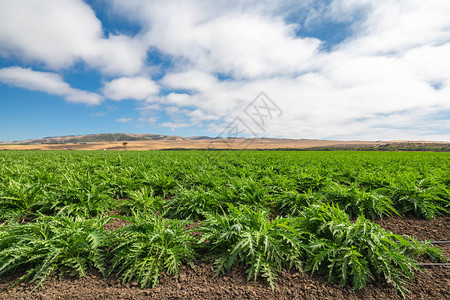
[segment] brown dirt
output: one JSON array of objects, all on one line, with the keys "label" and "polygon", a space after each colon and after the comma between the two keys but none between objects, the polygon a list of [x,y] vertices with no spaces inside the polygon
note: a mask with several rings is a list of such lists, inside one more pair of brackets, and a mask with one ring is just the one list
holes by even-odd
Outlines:
[{"label": "brown dirt", "polygon": [[110,223],[105,224],[104,228],[107,230],[112,231],[124,226],[128,225],[129,223],[128,221],[120,219],[112,219]]},{"label": "brown dirt", "polygon": [[397,234],[410,235],[420,240],[426,240],[441,241],[450,240],[450,216],[444,216],[431,220],[425,220],[417,218],[413,216],[402,217],[398,216],[392,216],[392,217],[381,220],[374,221],[384,228]]},{"label": "brown dirt", "polygon": [[194,230],[200,226],[200,222],[199,221],[195,221],[192,223],[188,224],[184,227],[186,231],[187,230],[192,230],[194,231],[191,231],[191,235],[195,237],[197,237],[201,235],[201,232],[197,231]]},{"label": "brown dirt", "polygon": [[[104,225],[104,229],[107,230],[112,231],[116,230],[121,227],[123,227],[131,223],[127,221],[122,219],[114,218],[110,220],[110,222]],[[119,210],[113,210],[108,213],[109,216],[122,215]],[[121,202],[125,199],[116,199],[119,203],[123,203]]]},{"label": "brown dirt", "polygon": [[[135,283],[122,285],[115,277],[104,278],[95,271],[89,271],[87,277],[78,279],[66,278],[61,281],[56,277],[52,278],[45,283],[44,287],[38,289],[30,294],[33,287],[25,283],[10,287],[18,275],[0,277],[0,299],[174,299],[346,299],[401,299],[400,295],[389,285],[385,283],[371,283],[364,290],[352,291],[347,288],[336,285],[328,285],[323,277],[295,272],[283,271],[277,280],[274,292],[263,279],[247,282],[245,270],[241,267],[235,267],[227,274],[213,278],[213,268],[211,264],[199,261],[195,265],[195,271],[185,265],[181,269],[178,276],[171,277],[163,274],[158,287],[141,289]],[[406,287],[411,291],[407,299],[450,299],[450,267],[423,267],[423,272],[418,272],[415,279]],[[449,216],[431,220],[421,220],[413,218],[395,218],[378,221],[383,227],[397,233],[404,233],[412,235],[420,239],[449,240]],[[441,246],[448,254],[448,244]]]}]

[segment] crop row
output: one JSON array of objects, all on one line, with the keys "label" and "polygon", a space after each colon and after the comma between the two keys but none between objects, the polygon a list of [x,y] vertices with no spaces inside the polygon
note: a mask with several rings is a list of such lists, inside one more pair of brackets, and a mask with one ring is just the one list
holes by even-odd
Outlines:
[{"label": "crop row", "polygon": [[[445,260],[440,250],[427,242],[419,242],[413,238],[393,234],[361,216],[354,222],[350,222],[347,214],[336,207],[327,204],[311,206],[303,210],[299,217],[293,218],[278,217],[271,219],[265,210],[254,210],[247,206],[234,206],[230,204],[228,214],[207,214],[199,227],[188,229],[189,221],[172,219],[150,211],[133,213],[131,217],[122,217],[130,224],[113,231],[107,231],[104,226],[109,221],[109,217],[90,218],[50,216],[42,216],[26,224],[11,222],[0,225],[0,276],[21,270],[23,274],[18,281],[28,280],[38,287],[53,274],[77,276],[85,276],[88,268],[95,268],[105,276],[113,274],[124,282],[137,281],[142,287],[155,286],[163,272],[175,275],[182,264],[191,264],[203,254],[202,259],[214,261],[216,275],[226,272],[236,265],[243,265],[247,268],[248,278],[256,280],[258,276],[263,276],[274,290],[277,274],[284,268],[315,272],[325,275],[330,283],[338,282],[343,286],[348,284],[355,289],[364,288],[371,280],[383,280],[391,284],[404,296],[407,291],[404,284],[413,277],[414,272],[418,269],[415,258],[420,255],[426,255],[437,261]],[[198,235],[191,234],[194,229]]]},{"label": "crop row", "polygon": [[251,205],[268,209],[275,214],[295,216],[305,206],[321,203],[334,203],[354,218],[362,214],[371,219],[396,214],[411,213],[419,217],[432,218],[449,211],[450,195],[450,154],[443,153],[275,152],[199,152],[148,152],[104,153],[92,152],[82,153],[54,152],[5,152],[0,155],[0,219],[5,220],[27,220],[38,214],[53,215],[80,215],[86,217],[98,216],[119,206],[126,210],[136,205],[161,206],[173,218],[198,220],[204,212],[217,212],[226,209],[226,203]]},{"label": "crop row", "polygon": [[[162,272],[176,274],[180,264],[190,264],[197,258],[213,261],[217,275],[236,265],[246,265],[249,280],[263,276],[273,288],[277,275],[283,267],[324,274],[329,280],[358,289],[373,280],[387,281],[404,295],[404,283],[411,278],[417,268],[416,257],[424,254],[438,261],[444,259],[439,249],[409,237],[392,234],[369,220],[395,214],[411,213],[423,218],[433,218],[440,214],[449,214],[450,155],[443,153],[291,152],[193,152],[0,152],[0,276],[25,269],[22,279],[41,284],[54,273],[83,276],[88,268],[96,268],[105,275],[113,274],[125,281],[137,281],[143,286],[154,286]],[[105,230],[105,224],[116,218],[126,219],[129,225],[113,231]]]}]

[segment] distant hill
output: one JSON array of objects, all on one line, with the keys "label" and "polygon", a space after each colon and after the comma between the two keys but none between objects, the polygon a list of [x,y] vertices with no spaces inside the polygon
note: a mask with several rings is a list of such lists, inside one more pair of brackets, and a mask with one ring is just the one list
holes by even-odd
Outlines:
[{"label": "distant hill", "polygon": [[414,141],[344,141],[301,139],[266,138],[231,139],[204,136],[184,137],[173,135],[118,133],[107,133],[105,134],[75,135],[70,136],[48,137],[30,140],[0,143],[0,150],[165,150],[188,149],[207,149],[212,150],[229,149],[259,149],[302,150],[334,150],[399,151],[450,151],[450,142]]},{"label": "distant hill", "polygon": [[168,140],[182,140],[187,139],[182,137],[174,135],[143,134],[121,133],[106,133],[104,134],[74,135],[64,136],[50,137],[46,137],[39,139],[35,139],[20,141],[8,142],[4,142],[0,143],[1,144],[19,144],[23,145],[25,144],[29,145],[44,144],[68,144],[91,143],[116,142],[131,141],[145,141]]}]

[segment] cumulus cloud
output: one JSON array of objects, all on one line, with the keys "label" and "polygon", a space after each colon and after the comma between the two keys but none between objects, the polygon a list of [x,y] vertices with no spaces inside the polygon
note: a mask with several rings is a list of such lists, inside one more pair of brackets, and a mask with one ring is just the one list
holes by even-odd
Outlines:
[{"label": "cumulus cloud", "polygon": [[130,117],[126,118],[120,118],[115,121],[122,123],[127,123],[132,121],[134,119]]},{"label": "cumulus cloud", "polygon": [[95,93],[85,91],[73,88],[67,83],[63,81],[59,75],[54,73],[34,71],[30,68],[12,67],[0,69],[0,82],[2,82],[14,86],[31,90],[44,92],[50,94],[64,97],[68,102],[81,103],[92,105],[98,105],[103,99],[103,97]]},{"label": "cumulus cloud", "polygon": [[333,17],[338,18],[342,15],[353,15],[363,10],[365,18],[358,21],[358,28],[355,33],[356,38],[342,45],[347,52],[353,52],[358,55],[377,55],[384,54],[388,55],[399,54],[412,48],[428,45],[434,46],[443,44],[448,42],[450,38],[450,19],[447,17],[450,13],[450,2],[437,0],[424,1],[416,0],[407,0],[391,1],[387,0],[373,1],[361,1],[335,0],[332,5],[333,11],[329,14]]},{"label": "cumulus cloud", "polygon": [[123,35],[116,35],[104,36],[101,23],[90,6],[80,0],[63,0],[59,1],[47,0],[34,1],[30,0],[2,0],[0,4],[0,55],[6,57],[15,57],[26,62],[36,62],[45,64],[48,68],[55,69],[67,68],[80,61],[87,63],[90,67],[94,67],[107,74],[131,75],[140,72],[143,66],[146,55],[147,47],[139,37],[130,37]]},{"label": "cumulus cloud", "polygon": [[107,112],[98,112],[96,113],[92,113],[89,115],[96,117],[103,117],[107,115]]},{"label": "cumulus cloud", "polygon": [[[156,122],[155,114],[164,114],[171,119],[159,126],[177,129],[193,126],[203,130],[221,131],[220,127],[238,116],[246,119],[243,109],[263,90],[285,112],[257,134],[267,136],[306,138],[363,139],[450,139],[450,23],[450,1],[389,0],[275,1],[240,0],[221,2],[210,0],[175,1],[152,0],[112,0],[106,5],[111,18],[126,19],[141,29],[137,35],[129,36],[118,33],[106,36],[92,8],[81,0],[41,1],[19,1],[5,0],[0,3],[0,55],[38,63],[52,69],[68,68],[81,61],[104,74],[103,96],[112,100],[134,99],[139,101],[135,120],[143,124]],[[18,70],[28,76],[1,80],[10,84],[64,96],[69,102],[87,98],[86,92],[71,89],[57,74]],[[339,36],[341,28],[345,28],[345,38],[325,47],[328,31]],[[159,58],[145,61],[149,48],[171,59],[158,66]],[[154,67],[160,67],[160,77],[154,81],[149,76]],[[92,93],[93,100],[84,102],[100,102],[102,97]],[[29,72],[40,78],[32,80]]]},{"label": "cumulus cloud", "polygon": [[189,123],[181,123],[169,122],[165,122],[160,124],[161,127],[167,127],[171,129],[172,130],[183,128],[190,127],[193,125]]},{"label": "cumulus cloud", "polygon": [[158,119],[157,117],[142,117],[137,119],[138,123],[139,121],[138,127],[142,127],[146,125],[155,125]]},{"label": "cumulus cloud", "polygon": [[119,101],[126,99],[143,100],[152,95],[158,93],[159,89],[156,83],[149,79],[144,77],[133,77],[131,78],[125,77],[119,78],[106,83],[103,89],[104,96],[110,99]]},{"label": "cumulus cloud", "polygon": [[[221,15],[205,14],[199,1],[166,9],[154,2],[152,12],[145,10],[145,2],[135,1],[126,5],[120,0],[115,1],[130,10],[138,2],[140,7],[139,15],[148,16],[142,23],[147,24],[153,41],[163,50],[181,58],[181,67],[166,74],[161,83],[169,89],[182,89],[190,92],[173,92],[161,99],[149,99],[149,103],[166,103],[168,113],[179,119],[181,110],[186,123],[196,124],[198,120],[222,120],[224,125],[236,116],[246,117],[242,111],[260,91],[264,91],[275,100],[285,112],[280,120],[275,120],[261,134],[265,135],[303,138],[384,139],[433,137],[443,139],[450,139],[449,122],[433,122],[442,111],[450,113],[449,88],[450,81],[449,56],[450,36],[449,5],[438,1],[332,1],[330,5],[322,9],[323,16],[317,16],[315,22],[323,22],[325,17],[340,22],[351,22],[352,34],[329,50],[321,49],[319,39],[308,39],[294,33],[295,26],[286,21],[286,11],[278,10],[278,14],[268,14],[259,8],[225,7]],[[172,8],[188,12],[181,19],[171,20]],[[226,80],[219,78],[223,72]]]},{"label": "cumulus cloud", "polygon": [[320,40],[313,38],[298,38],[295,34],[296,25],[286,23],[279,17],[271,15],[262,10],[264,4],[275,9],[274,5],[267,2],[245,1],[237,3],[218,4],[213,1],[125,1],[119,0],[114,2],[117,10],[126,11],[136,19],[140,19],[144,27],[148,28],[146,36],[149,43],[164,52],[182,58],[199,69],[213,73],[223,73],[242,78],[249,78],[296,74],[311,68],[310,60],[318,51]]}]

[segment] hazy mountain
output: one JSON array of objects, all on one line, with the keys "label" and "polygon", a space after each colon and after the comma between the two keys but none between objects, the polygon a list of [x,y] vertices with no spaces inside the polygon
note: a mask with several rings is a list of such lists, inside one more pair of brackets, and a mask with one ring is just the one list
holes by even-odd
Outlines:
[{"label": "hazy mountain", "polygon": [[2,146],[1,150],[102,150],[151,150],[174,149],[284,149],[338,150],[379,150],[384,151],[389,150],[422,151],[450,151],[450,142],[412,141],[345,141],[302,139],[268,138],[226,139],[218,137],[199,136],[189,137],[183,137],[176,135],[143,134],[121,133],[107,133],[105,134],[73,135],[69,136],[48,137],[23,141],[5,142],[0,143]]},{"label": "hazy mountain", "polygon": [[167,140],[182,140],[187,139],[176,135],[141,134],[122,133],[107,133],[103,134],[75,135],[50,137],[46,137],[39,139],[23,140],[25,141],[4,142],[0,143],[1,144],[66,144],[89,143],[113,142],[128,141],[144,141]]}]

